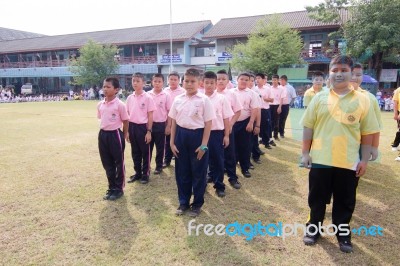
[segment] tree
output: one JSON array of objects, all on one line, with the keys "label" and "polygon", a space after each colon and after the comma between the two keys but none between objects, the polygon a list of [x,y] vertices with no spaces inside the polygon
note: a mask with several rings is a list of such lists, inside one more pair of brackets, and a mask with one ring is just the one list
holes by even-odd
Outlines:
[{"label": "tree", "polygon": [[300,55],[303,45],[299,32],[290,28],[289,26],[281,22],[278,16],[274,16],[263,19],[258,22],[255,28],[249,36],[247,43],[240,43],[236,45],[231,49],[232,57],[231,63],[234,69],[241,71],[248,71],[259,72],[269,74],[276,74],[280,65],[301,63]]},{"label": "tree", "polygon": [[117,71],[119,63],[114,60],[114,56],[118,53],[118,48],[113,45],[105,45],[97,43],[90,39],[86,44],[79,49],[80,55],[78,58],[70,60],[69,69],[74,75],[73,85],[83,85],[85,84],[90,85],[97,85],[102,84],[102,81],[108,76],[109,76]]},{"label": "tree", "polygon": [[369,62],[370,67],[376,70],[376,75],[379,77],[383,62],[387,62],[400,63],[400,33],[398,29],[400,28],[400,20],[397,18],[400,13],[400,0],[326,0],[315,7],[306,7],[310,17],[322,22],[339,22],[340,14],[339,13],[341,9],[348,8],[350,14],[347,23],[342,21],[341,34],[346,41],[346,50],[349,55],[356,58],[361,62]]}]

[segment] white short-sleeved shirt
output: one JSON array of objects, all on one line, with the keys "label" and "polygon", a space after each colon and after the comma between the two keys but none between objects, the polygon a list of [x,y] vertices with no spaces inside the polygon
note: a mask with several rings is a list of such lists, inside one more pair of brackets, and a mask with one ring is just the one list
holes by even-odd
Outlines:
[{"label": "white short-sleeved shirt", "polygon": [[241,90],[237,88],[233,89],[233,90],[238,96],[238,98],[243,108],[241,112],[241,114],[238,119],[238,121],[242,121],[250,117],[251,113],[254,108],[259,108],[259,101],[257,93],[252,90],[248,88]]},{"label": "white short-sleeved shirt", "polygon": [[282,86],[278,85],[280,86],[276,87],[271,86],[271,88],[272,98],[275,100],[269,105],[279,105],[281,101],[282,98],[283,100],[286,96],[286,93]]},{"label": "white short-sleeved shirt", "polygon": [[189,129],[197,129],[206,127],[204,123],[212,120],[216,118],[215,112],[210,100],[207,96],[203,94],[198,92],[198,93],[190,97],[185,94],[178,95],[173,102],[171,109],[168,114],[171,118],[176,120],[177,125],[184,128]]},{"label": "white short-sleeved shirt", "polygon": [[100,128],[107,131],[118,130],[121,126],[123,121],[127,121],[129,118],[126,108],[125,104],[117,98],[114,98],[112,101],[108,102],[104,100],[100,101],[97,106],[97,116],[100,121]]},{"label": "white short-sleeved shirt", "polygon": [[153,111],[156,110],[153,99],[150,95],[143,91],[141,95],[137,95],[134,93],[128,96],[126,103],[128,113],[129,117],[129,122],[135,123],[138,124],[146,124],[148,121],[148,113]]},{"label": "white short-sleeved shirt", "polygon": [[209,98],[214,108],[216,116],[216,118],[212,120],[212,125],[211,130],[224,130],[224,121],[222,120],[232,117],[234,114],[232,110],[229,102],[224,95],[220,94],[219,93],[215,91]]}]

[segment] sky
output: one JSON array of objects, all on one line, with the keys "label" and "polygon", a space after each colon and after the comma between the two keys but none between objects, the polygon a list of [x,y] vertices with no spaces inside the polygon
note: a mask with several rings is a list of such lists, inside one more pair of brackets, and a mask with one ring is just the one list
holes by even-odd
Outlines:
[{"label": "sky", "polygon": [[134,0],[70,0],[66,1],[58,0],[1,0],[0,27],[50,35],[54,35],[107,30],[166,24],[170,24],[170,1],[172,6],[172,23],[206,20],[211,20],[214,25],[222,18],[240,17],[305,10],[306,5],[316,5],[324,0],[223,0],[144,0],[140,1]]}]

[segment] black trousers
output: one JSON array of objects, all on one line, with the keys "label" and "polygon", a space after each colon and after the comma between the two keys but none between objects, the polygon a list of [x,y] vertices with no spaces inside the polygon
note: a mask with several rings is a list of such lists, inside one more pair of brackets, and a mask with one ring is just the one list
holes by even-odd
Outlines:
[{"label": "black trousers", "polygon": [[170,135],[166,135],[165,142],[165,152],[164,156],[165,156],[164,160],[166,163],[170,163],[172,159],[173,155],[172,151],[170,147]]},{"label": "black trousers", "polygon": [[235,135],[233,129],[231,133],[229,136],[229,146],[224,149],[224,167],[226,171],[228,178],[229,183],[238,179],[238,177],[236,174],[236,161],[235,140]]},{"label": "black trousers", "polygon": [[156,169],[162,169],[164,155],[165,139],[166,141],[165,131],[166,123],[164,122],[153,122],[152,133],[152,139],[150,145],[150,161],[151,159],[154,146],[156,146],[156,159],[155,157],[156,165]]},{"label": "black trousers", "polygon": [[251,137],[252,133],[246,131],[246,126],[248,125],[250,118],[248,118],[242,121],[238,121],[234,124],[233,128],[235,136],[235,144],[236,160],[238,160],[239,161],[242,172],[244,171],[248,171],[250,166],[251,144]]},{"label": "black trousers", "polygon": [[280,114],[277,113],[277,108],[278,110],[279,105],[270,105],[271,119],[272,129],[273,133],[273,137],[276,138],[278,137],[279,127]]},{"label": "black trousers", "polygon": [[261,109],[261,117],[260,130],[260,134],[259,134],[262,139],[263,144],[265,145],[269,143],[270,139],[271,137],[272,139],[271,120],[271,116],[270,109]]},{"label": "black trousers", "polygon": [[282,111],[279,117],[279,134],[282,136],[286,135],[285,134],[285,126],[286,122],[289,112],[289,108],[290,108],[289,104],[285,105],[282,105],[281,110]]},{"label": "black trousers", "polygon": [[106,172],[107,177],[110,190],[123,190],[125,183],[125,171],[124,158],[125,142],[123,134],[121,130],[117,130],[111,131],[100,130],[98,137],[98,144],[99,152],[102,164]]},{"label": "black trousers", "polygon": [[[308,202],[310,209],[310,215],[307,224],[308,225],[312,224],[318,226],[318,222],[322,224],[325,216],[326,204],[329,204],[333,195],[332,223],[337,226],[341,224],[349,224],[355,208],[356,200],[356,189],[358,185],[359,177],[356,177],[356,172],[352,170],[316,164],[313,164],[309,174],[309,189]],[[352,238],[350,232],[348,235],[342,236],[337,235],[338,239],[348,239]],[[346,228],[350,230],[349,226]]]},{"label": "black trousers", "polygon": [[210,136],[208,144],[209,148],[208,153],[209,151],[209,175],[212,179],[214,184],[214,188],[220,190],[225,191],[225,186],[223,182],[224,178],[224,145],[223,147],[224,130],[211,130]]},{"label": "black trousers", "polygon": [[138,124],[129,122],[129,136],[131,143],[131,151],[134,167],[135,174],[140,175],[145,175],[149,176],[150,172],[150,145],[145,143],[145,136],[147,133],[147,124]]}]

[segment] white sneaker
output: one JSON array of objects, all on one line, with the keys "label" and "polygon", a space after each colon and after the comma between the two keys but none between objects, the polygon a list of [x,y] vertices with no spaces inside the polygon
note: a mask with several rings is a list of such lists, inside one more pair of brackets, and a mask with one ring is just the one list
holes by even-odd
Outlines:
[{"label": "white sneaker", "polygon": [[399,149],[399,147],[392,147],[391,150],[394,151],[398,151]]},{"label": "white sneaker", "polygon": [[394,160],[396,161],[400,161],[400,156],[399,156]]}]

